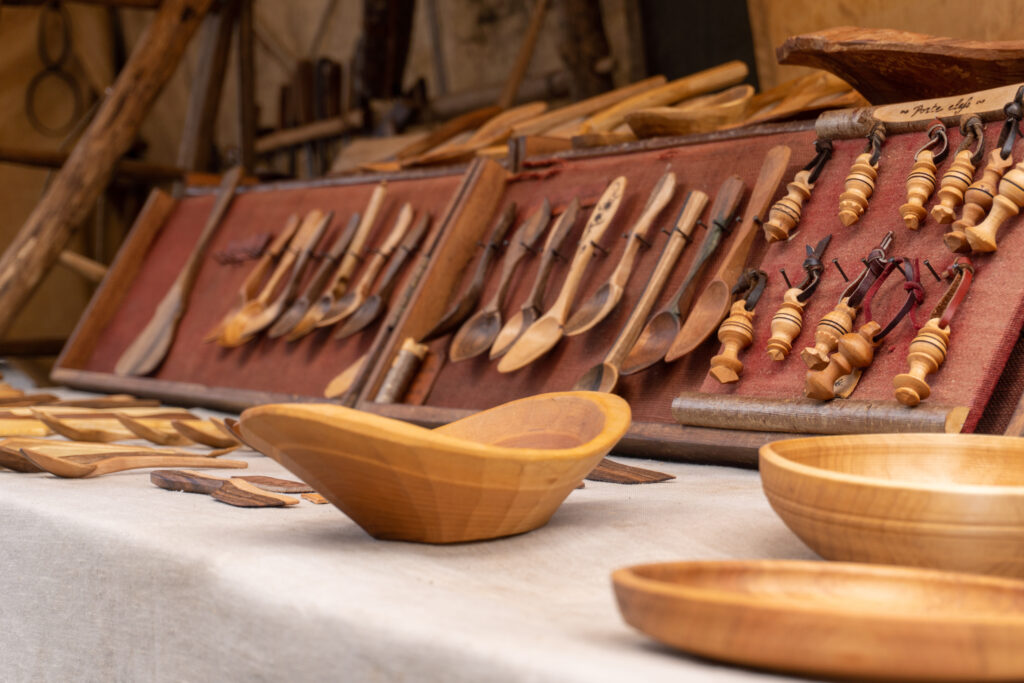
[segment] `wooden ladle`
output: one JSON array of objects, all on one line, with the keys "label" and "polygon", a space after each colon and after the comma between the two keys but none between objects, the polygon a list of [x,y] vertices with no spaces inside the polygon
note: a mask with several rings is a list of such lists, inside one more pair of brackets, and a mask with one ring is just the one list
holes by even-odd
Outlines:
[{"label": "wooden ladle", "polygon": [[731,289],[744,267],[755,237],[759,230],[761,217],[765,217],[786,170],[791,151],[788,146],[781,145],[771,148],[766,155],[757,181],[752,191],[743,220],[734,237],[731,245],[713,279],[696,302],[685,323],[670,347],[665,357],[665,361],[672,361],[690,353],[714,333],[727,314],[732,303]]},{"label": "wooden ladle", "polygon": [[562,337],[564,326],[572,301],[581,282],[583,275],[597,248],[598,242],[614,218],[622,199],[627,182],[625,176],[619,176],[610,183],[595,207],[581,238],[558,298],[548,311],[528,328],[501,359],[497,368],[499,372],[506,373],[521,369],[552,349]]},{"label": "wooden ladle", "polygon": [[491,360],[502,356],[532,323],[540,316],[548,278],[555,261],[559,256],[558,251],[562,243],[574,225],[578,216],[580,204],[578,198],[574,198],[558,217],[547,238],[532,288],[520,310],[509,319],[501,329],[493,342],[489,355]]},{"label": "wooden ladle", "polygon": [[698,252],[677,292],[664,308],[654,315],[642,330],[634,345],[622,363],[619,374],[628,375],[646,369],[663,358],[679,331],[683,317],[688,311],[695,292],[695,287],[706,266],[726,235],[744,191],[744,184],[739,176],[734,175],[726,179],[720,187],[711,210],[711,224]]},{"label": "wooden ladle", "polygon": [[659,180],[652,191],[640,215],[629,234],[627,243],[619,262],[607,282],[601,285],[590,299],[583,303],[571,317],[565,327],[565,336],[573,336],[581,334],[591,329],[603,320],[615,307],[623,296],[640,249],[644,243],[649,243],[648,236],[657,216],[671,200],[676,186],[676,175],[668,170]]},{"label": "wooden ladle", "polygon": [[670,237],[641,297],[602,363],[593,367],[585,373],[575,385],[574,390],[611,392],[618,382],[620,366],[639,335],[641,327],[654,305],[674,267],[708,202],[708,196],[700,191],[692,191],[688,196],[680,213]]},{"label": "wooden ladle", "polygon": [[512,277],[520,261],[532,250],[533,246],[550,221],[550,203],[545,198],[542,206],[523,222],[506,251],[497,289],[489,302],[463,324],[453,338],[449,350],[449,361],[456,362],[474,357],[488,350],[501,328],[501,308],[505,300]]},{"label": "wooden ladle", "polygon": [[21,452],[33,465],[54,475],[65,478],[80,478],[97,476],[114,472],[136,469],[176,467],[201,468],[222,468],[243,469],[249,466],[243,461],[218,459],[203,456],[121,455],[110,456],[91,463],[78,463],[67,458],[55,457],[24,447]]}]

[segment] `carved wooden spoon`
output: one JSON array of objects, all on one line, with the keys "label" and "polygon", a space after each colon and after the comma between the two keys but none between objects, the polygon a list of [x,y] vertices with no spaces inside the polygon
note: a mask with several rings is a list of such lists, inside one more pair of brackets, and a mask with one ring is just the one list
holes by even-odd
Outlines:
[{"label": "carved wooden spoon", "polygon": [[22,453],[30,462],[41,469],[63,478],[80,478],[97,476],[114,472],[136,469],[176,467],[201,468],[224,468],[243,469],[249,465],[243,461],[218,459],[202,456],[124,455],[111,456],[91,463],[80,463],[64,458],[50,456],[31,449],[23,448]]},{"label": "carved wooden spoon", "polygon": [[586,332],[602,321],[615,307],[623,296],[642,244],[646,242],[655,218],[670,201],[675,191],[676,179],[674,172],[667,171],[661,178],[653,189],[643,210],[628,237],[628,241],[619,262],[607,282],[601,285],[591,298],[581,305],[566,324],[565,336],[574,336]]},{"label": "carved wooden spoon", "polygon": [[528,328],[501,359],[497,368],[500,373],[512,372],[526,366],[552,349],[563,336],[564,323],[568,317],[568,312],[582,279],[583,275],[597,248],[597,244],[613,219],[621,202],[626,185],[626,177],[620,176],[611,182],[596,205],[581,238],[558,298],[548,311]]},{"label": "carved wooden spoon", "polygon": [[695,292],[697,283],[731,225],[744,190],[743,180],[734,175],[726,179],[720,187],[711,210],[711,224],[698,252],[677,292],[664,308],[654,315],[646,325],[622,363],[619,374],[626,375],[636,373],[649,367],[663,358],[679,331],[683,317],[688,311]]},{"label": "carved wooden spoon", "polygon": [[548,278],[555,261],[559,256],[558,251],[565,238],[571,231],[578,217],[580,204],[578,198],[574,198],[557,219],[547,238],[532,288],[520,310],[508,320],[497,335],[491,347],[489,356],[492,360],[503,355],[522,334],[540,316]]},{"label": "carved wooden spoon", "polygon": [[708,196],[700,191],[692,191],[686,199],[671,235],[641,297],[602,363],[593,367],[584,374],[576,384],[573,390],[611,392],[617,383],[619,376],[619,367],[636,340],[644,321],[656,302],[680,255],[687,244],[697,222],[707,204]]},{"label": "carved wooden spoon", "polygon": [[550,204],[545,198],[542,206],[523,222],[506,251],[502,266],[498,287],[490,301],[469,319],[465,321],[453,338],[449,350],[449,361],[456,362],[471,358],[484,352],[490,347],[501,328],[501,310],[516,267],[531,249],[550,221]]},{"label": "carved wooden spoon", "polygon": [[179,433],[191,441],[214,448],[226,448],[239,445],[238,440],[232,435],[212,421],[204,420],[172,420],[170,425]]},{"label": "carved wooden spoon", "polygon": [[685,323],[670,347],[665,357],[665,361],[672,361],[691,352],[713,334],[727,314],[733,299],[731,289],[744,267],[755,236],[759,231],[761,217],[767,217],[767,212],[786,171],[791,151],[788,146],[780,145],[768,150],[757,181],[752,191],[743,220],[734,237],[732,243],[712,281],[708,285],[694,305]]}]

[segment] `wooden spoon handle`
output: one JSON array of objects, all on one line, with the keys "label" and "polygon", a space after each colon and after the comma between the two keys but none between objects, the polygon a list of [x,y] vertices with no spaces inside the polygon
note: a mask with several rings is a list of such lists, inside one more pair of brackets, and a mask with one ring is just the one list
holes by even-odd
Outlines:
[{"label": "wooden spoon handle", "polygon": [[354,291],[361,291],[367,293],[389,257],[401,241],[413,219],[414,213],[411,204],[407,202],[402,207],[391,231],[382,245],[377,249],[372,251],[371,257],[360,277],[358,284],[354,287]]},{"label": "wooden spoon handle", "polygon": [[273,260],[282,253],[290,241],[301,222],[297,214],[292,214],[287,221],[285,227],[274,239],[265,251],[256,265],[246,278],[240,291],[241,300],[243,304],[257,295],[262,281],[273,264]]},{"label": "wooden spoon handle", "polygon": [[534,308],[539,311],[543,306],[543,300],[549,275],[555,260],[559,256],[558,251],[577,220],[580,204],[578,198],[574,198],[561,214],[552,228],[546,240],[533,287],[527,297],[525,305]]},{"label": "wooden spoon handle", "polygon": [[350,243],[360,219],[360,213],[354,213],[350,218],[345,230],[341,232],[323,259],[306,289],[303,296],[309,301],[322,293],[329,280],[332,269]]},{"label": "wooden spoon handle", "polygon": [[375,222],[386,193],[386,183],[382,182],[374,190],[350,244],[339,266],[332,279],[330,287],[336,297],[342,295],[361,258],[360,254]]},{"label": "wooden spoon handle", "polygon": [[545,198],[541,207],[522,223],[509,244],[504,257],[498,287],[490,302],[486,305],[484,309],[495,310],[500,308],[505,299],[514,271],[519,263],[533,247],[550,220],[550,202]]},{"label": "wooden spoon handle", "polygon": [[430,213],[424,213],[420,217],[413,229],[408,233],[405,240],[388,263],[388,267],[382,276],[378,285],[377,295],[383,300],[387,300],[397,282],[398,275],[406,261],[417,248],[425,235],[431,220]]},{"label": "wooden spoon handle", "polygon": [[181,283],[181,297],[186,300],[198,273],[199,267],[208,245],[217,230],[233,199],[244,170],[242,166],[235,166],[226,173],[223,177],[214,206],[194,247],[179,276]]},{"label": "wooden spoon handle", "polygon": [[89,476],[95,476],[115,472],[143,468],[185,467],[198,468],[219,468],[242,469],[247,468],[248,464],[243,461],[219,459],[202,456],[114,456],[96,463],[96,467]]},{"label": "wooden spoon handle", "polygon": [[627,244],[618,264],[609,281],[623,289],[627,284],[637,256],[642,243],[649,242],[648,236],[657,216],[671,200],[676,186],[676,175],[669,170],[661,178],[653,189],[643,210],[629,234]]},{"label": "wooden spoon handle", "polygon": [[476,268],[466,292],[475,291],[479,292],[482,288],[489,268],[502,244],[509,228],[513,222],[517,207],[512,202],[499,217],[486,243],[481,244],[483,250],[477,263]]},{"label": "wooden spoon handle", "polygon": [[269,279],[255,299],[265,305],[276,290],[287,273],[291,272],[299,254],[306,250],[308,242],[322,222],[324,214],[318,210],[308,212],[302,220],[299,228]]}]

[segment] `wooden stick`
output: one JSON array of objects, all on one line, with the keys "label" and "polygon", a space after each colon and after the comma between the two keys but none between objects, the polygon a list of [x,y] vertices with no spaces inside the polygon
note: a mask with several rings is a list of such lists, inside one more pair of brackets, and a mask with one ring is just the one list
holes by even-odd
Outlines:
[{"label": "wooden stick", "polygon": [[[122,159],[115,163],[114,173],[118,178],[147,183],[155,183],[178,180],[184,177],[186,172],[178,167],[130,159]],[[69,153],[57,151],[0,146],[0,163],[8,163],[60,169],[67,161]]]},{"label": "wooden stick", "polygon": [[362,126],[362,111],[354,110],[342,116],[316,121],[306,125],[278,130],[256,139],[254,146],[256,154],[265,154],[289,147],[301,145],[307,142],[328,139],[341,136],[345,131]]},{"label": "wooden stick", "polygon": [[67,250],[63,250],[58,257],[60,264],[78,274],[89,281],[97,283],[102,281],[107,272],[106,266],[80,254]]},{"label": "wooden stick", "polygon": [[968,414],[968,407],[923,404],[911,409],[894,401],[837,400],[825,403],[809,399],[774,399],[728,395],[712,395],[695,392],[684,392],[672,401],[672,415],[680,425],[751,431],[786,432],[802,434],[904,433],[923,432],[960,433]]},{"label": "wooden stick", "polygon": [[116,163],[134,141],[146,113],[179,62],[191,36],[210,7],[212,0],[164,0],[147,31],[69,158],[0,260],[0,334],[6,331],[66,245],[72,230],[84,221],[113,174]]},{"label": "wooden stick", "polygon": [[495,104],[503,109],[508,109],[514,102],[520,85],[532,58],[534,50],[547,9],[548,0],[537,0],[530,15],[530,21],[515,62],[507,80],[501,95]]}]

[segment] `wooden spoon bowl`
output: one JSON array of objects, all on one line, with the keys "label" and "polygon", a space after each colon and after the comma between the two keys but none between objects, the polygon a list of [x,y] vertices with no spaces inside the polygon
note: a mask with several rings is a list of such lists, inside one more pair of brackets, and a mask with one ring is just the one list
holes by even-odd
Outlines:
[{"label": "wooden spoon bowl", "polygon": [[617,396],[584,392],[568,392],[542,395],[511,402],[433,430],[331,404],[284,404],[255,407],[243,412],[239,425],[246,441],[296,474],[375,538],[436,543],[450,543],[494,538],[527,532],[545,524],[566,497],[617,442],[630,426],[629,404]]},{"label": "wooden spoon bowl", "polygon": [[803,541],[825,559],[907,565],[1024,577],[1024,440],[1009,437],[965,434],[880,434],[819,437],[778,441],[760,448],[760,469],[764,491],[775,511]]},{"label": "wooden spoon bowl", "polygon": [[625,622],[661,642],[694,654],[741,665],[796,673],[820,678],[951,681],[1020,680],[1024,675],[1020,644],[1024,635],[1024,581],[921,569],[854,564],[783,561],[734,561],[730,562],[684,562],[644,565],[618,570],[611,575],[619,607]]}]

